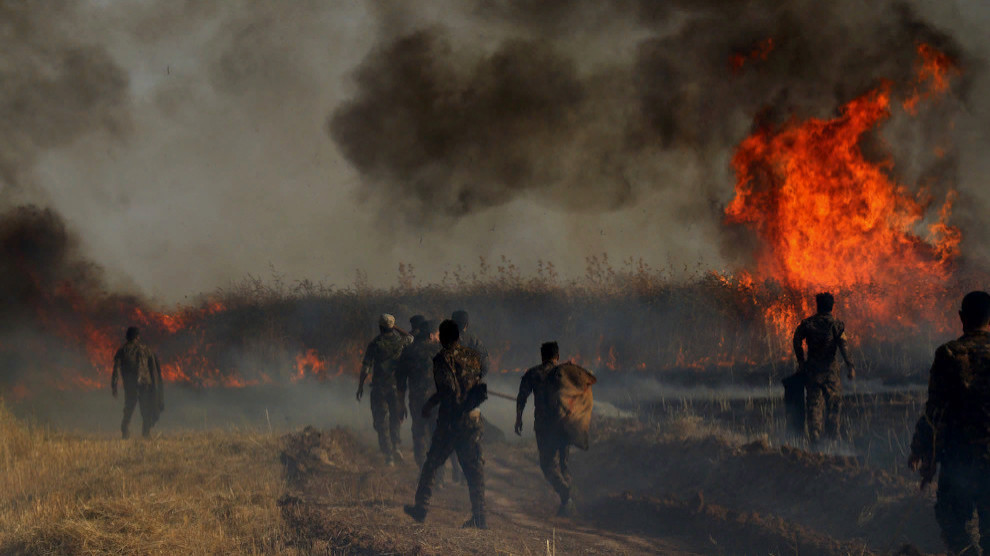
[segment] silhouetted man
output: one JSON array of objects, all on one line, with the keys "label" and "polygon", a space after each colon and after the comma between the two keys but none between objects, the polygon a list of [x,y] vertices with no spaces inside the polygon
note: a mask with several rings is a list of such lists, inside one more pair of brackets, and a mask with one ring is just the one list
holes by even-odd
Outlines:
[{"label": "silhouetted man", "polygon": [[410,343],[411,338],[395,328],[395,318],[389,314],[382,314],[379,319],[380,334],[368,345],[363,360],[356,397],[359,402],[362,398],[365,379],[371,374],[371,406],[374,428],[378,436],[379,446],[387,465],[393,465],[394,461],[403,461],[402,453],[398,448],[400,441],[400,426],[405,417],[405,409],[399,397],[395,375],[401,351]]},{"label": "silhouetted man", "polygon": [[414,455],[417,466],[422,467],[425,460],[430,438],[435,428],[436,420],[422,415],[423,410],[428,400],[436,391],[433,373],[433,359],[441,349],[437,321],[424,321],[416,324],[414,341],[404,348],[400,356],[396,376],[399,399],[404,401],[407,390],[409,398],[408,405],[412,423],[412,438]]},{"label": "silhouetted man", "polygon": [[[817,313],[803,320],[797,328],[793,337],[793,348],[800,367],[806,378],[807,425],[809,437],[812,442],[818,442],[823,433],[831,439],[838,438],[841,407],[841,387],[836,352],[840,353],[848,369],[848,379],[855,379],[855,368],[848,355],[843,322],[833,317],[834,297],[829,293],[818,293],[816,297]],[[803,346],[803,342],[807,343],[807,358]]]},{"label": "silhouetted man", "polygon": [[559,349],[556,342],[548,342],[541,345],[541,365],[528,369],[521,379],[517,402],[515,433],[520,436],[523,426],[522,417],[527,400],[532,392],[534,400],[534,430],[536,437],[541,470],[560,498],[560,507],[557,514],[562,516],[572,514],[574,509],[571,497],[571,479],[568,469],[568,460],[570,440],[561,427],[557,406],[553,399],[552,384],[559,357]]},{"label": "silhouetted man", "polygon": [[417,331],[421,325],[428,321],[426,319],[423,315],[417,314],[409,318],[410,325],[410,329],[409,334],[414,338],[416,337]]},{"label": "silhouetted man", "polygon": [[125,337],[126,343],[115,352],[111,382],[112,395],[117,398],[118,377],[123,382],[125,398],[121,431],[123,439],[129,438],[129,424],[136,406],[140,406],[140,411],[142,418],[142,436],[148,439],[152,426],[156,424],[164,407],[163,384],[161,369],[156,355],[140,341],[140,333],[138,328],[132,326],[127,329]]},{"label": "silhouetted man", "polygon": [[[940,464],[935,515],[950,554],[990,554],[990,293],[975,290],[963,298],[959,314],[963,330],[962,337],[938,347],[931,369],[927,401],[924,414],[918,421],[911,447],[910,466],[922,474],[922,489],[935,475],[936,467]],[[978,520],[979,548],[967,528],[975,512]]]},{"label": "silhouetted man", "polygon": [[487,388],[482,377],[480,357],[477,352],[459,344],[459,328],[453,321],[447,320],[440,324],[439,334],[442,350],[433,358],[433,369],[436,392],[428,401],[423,411],[424,416],[430,415],[433,406],[439,404],[439,415],[436,428],[421,473],[415,497],[415,505],[403,507],[405,512],[419,522],[423,522],[426,517],[437,473],[452,453],[456,452],[467,483],[472,509],[472,517],[465,523],[464,527],[486,528],[485,495],[481,440],[483,428],[479,406],[487,397]]}]

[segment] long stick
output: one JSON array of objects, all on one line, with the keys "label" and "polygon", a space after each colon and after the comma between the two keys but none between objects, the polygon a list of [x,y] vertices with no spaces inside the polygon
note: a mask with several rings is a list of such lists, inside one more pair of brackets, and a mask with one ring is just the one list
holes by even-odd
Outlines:
[{"label": "long stick", "polygon": [[518,397],[490,390],[488,390],[488,395],[508,400],[516,401]]}]

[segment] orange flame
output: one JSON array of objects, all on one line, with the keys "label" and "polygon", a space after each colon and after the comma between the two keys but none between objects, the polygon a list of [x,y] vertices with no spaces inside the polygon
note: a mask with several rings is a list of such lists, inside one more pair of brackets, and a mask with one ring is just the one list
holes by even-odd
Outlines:
[{"label": "orange flame", "polygon": [[[876,320],[894,316],[912,290],[935,288],[951,275],[951,264],[958,252],[960,231],[948,224],[954,193],[948,194],[933,223],[924,225],[931,199],[913,194],[890,177],[891,160],[869,161],[860,148],[864,136],[890,117],[890,83],[885,83],[877,89],[847,103],[833,120],[812,119],[786,125],[781,129],[761,128],[741,143],[731,161],[737,175],[736,196],[726,208],[727,221],[751,226],[762,239],[765,247],[758,254],[758,279],[771,280],[799,291],[834,289],[868,286],[883,292],[883,296],[869,308]],[[925,44],[919,47],[919,82],[931,82],[931,94],[948,89],[949,59]],[[797,314],[791,308],[773,307],[767,309],[767,320],[792,328]]]},{"label": "orange flame", "polygon": [[303,353],[296,355],[295,359],[296,371],[291,380],[294,382],[304,379],[307,375],[322,376],[326,373],[328,366],[327,361],[319,356],[317,350],[313,349],[308,349]]},{"label": "orange flame", "polygon": [[[914,92],[902,104],[903,108],[912,115],[916,114],[918,105],[923,100],[927,100],[947,92],[950,86],[950,78],[959,75],[959,70],[952,59],[947,55],[924,43],[919,43],[916,49],[919,58],[916,63],[916,69],[917,77]],[[927,83],[927,89],[923,88]]]}]

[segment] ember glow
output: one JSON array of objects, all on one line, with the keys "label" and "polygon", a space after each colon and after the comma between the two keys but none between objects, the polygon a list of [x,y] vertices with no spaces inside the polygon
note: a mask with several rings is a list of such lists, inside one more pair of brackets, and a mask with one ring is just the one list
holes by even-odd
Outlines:
[{"label": "ember glow", "polygon": [[321,358],[316,349],[309,349],[304,353],[298,354],[295,359],[296,365],[296,371],[291,380],[298,381],[303,379],[309,375],[325,375],[327,368],[327,363],[325,359]]},{"label": "ember glow", "polygon": [[739,73],[743,70],[747,63],[758,60],[762,61],[766,60],[774,48],[774,42],[771,37],[761,41],[751,48],[748,52],[732,54],[729,59],[730,69],[735,73]]},{"label": "ember glow", "polygon": [[[891,177],[892,159],[869,160],[860,148],[864,138],[891,116],[891,83],[886,83],[842,106],[836,118],[792,122],[779,129],[763,127],[741,142],[731,163],[737,175],[736,196],[726,209],[727,221],[751,227],[764,242],[753,275],[759,281],[773,281],[797,292],[829,290],[842,292],[867,289],[874,293],[864,310],[874,322],[895,320],[903,308],[916,302],[918,293],[943,287],[951,275],[960,239],[959,230],[948,224],[954,195],[951,191],[938,207],[925,193],[914,194]],[[931,83],[927,91],[909,102],[912,109],[917,109],[917,100],[948,89],[948,59],[927,45],[919,47],[919,83]],[[793,327],[796,317],[810,307],[768,307],[768,320],[780,321],[782,326]]]},{"label": "ember glow", "polygon": [[917,113],[918,105],[921,101],[931,99],[943,94],[949,90],[951,78],[959,75],[959,70],[950,57],[927,44],[922,43],[917,46],[918,58],[916,64],[917,77],[914,92],[902,104],[903,108],[909,113],[913,115]]}]

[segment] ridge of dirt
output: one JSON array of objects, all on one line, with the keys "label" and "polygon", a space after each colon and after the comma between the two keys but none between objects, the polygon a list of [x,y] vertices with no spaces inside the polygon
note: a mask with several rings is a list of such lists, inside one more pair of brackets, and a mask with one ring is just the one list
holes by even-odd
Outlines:
[{"label": "ridge of dirt", "polygon": [[[932,509],[933,493],[920,494],[912,478],[862,466],[855,458],[808,452],[788,446],[774,446],[764,440],[741,445],[712,435],[693,438],[672,438],[642,427],[624,425],[618,435],[611,428],[585,457],[575,459],[573,469],[576,484],[588,486],[584,496],[591,500],[608,500],[617,492],[630,492],[669,502],[691,500],[701,496],[708,504],[745,514],[771,517],[800,528],[805,536],[814,534],[843,543],[864,544],[873,550],[889,553],[898,545],[911,542],[928,551],[939,551],[942,547]],[[649,473],[632,471],[646,469]]]},{"label": "ridge of dirt", "polygon": [[464,530],[459,527],[470,511],[465,485],[449,484],[437,493],[426,524],[416,524],[402,512],[402,505],[411,502],[419,472],[412,462],[386,468],[379,454],[343,429],[321,431],[311,428],[283,437],[281,457],[289,487],[278,503],[298,548],[309,553],[358,554],[546,554],[549,548],[565,554],[807,554],[824,556],[854,554],[891,554],[900,545],[904,554],[920,553],[911,543],[927,551],[939,551],[940,545],[929,499],[916,496],[909,478],[861,466],[855,458],[809,453],[760,441],[743,445],[713,436],[678,438],[660,435],[637,425],[620,424],[587,452],[574,453],[572,464],[581,516],[573,519],[553,518],[557,500],[541,475],[533,444],[486,443],[485,448],[489,531]]},{"label": "ridge of dirt", "polygon": [[840,554],[873,554],[864,544],[856,542],[842,542],[774,516],[766,516],[755,513],[737,511],[706,503],[700,493],[692,502],[670,498],[656,498],[625,493],[607,497],[594,504],[590,510],[598,526],[618,531],[642,533],[657,536],[676,536],[693,540],[693,544],[710,547],[705,553],[738,555],[791,554],[826,556]]}]

